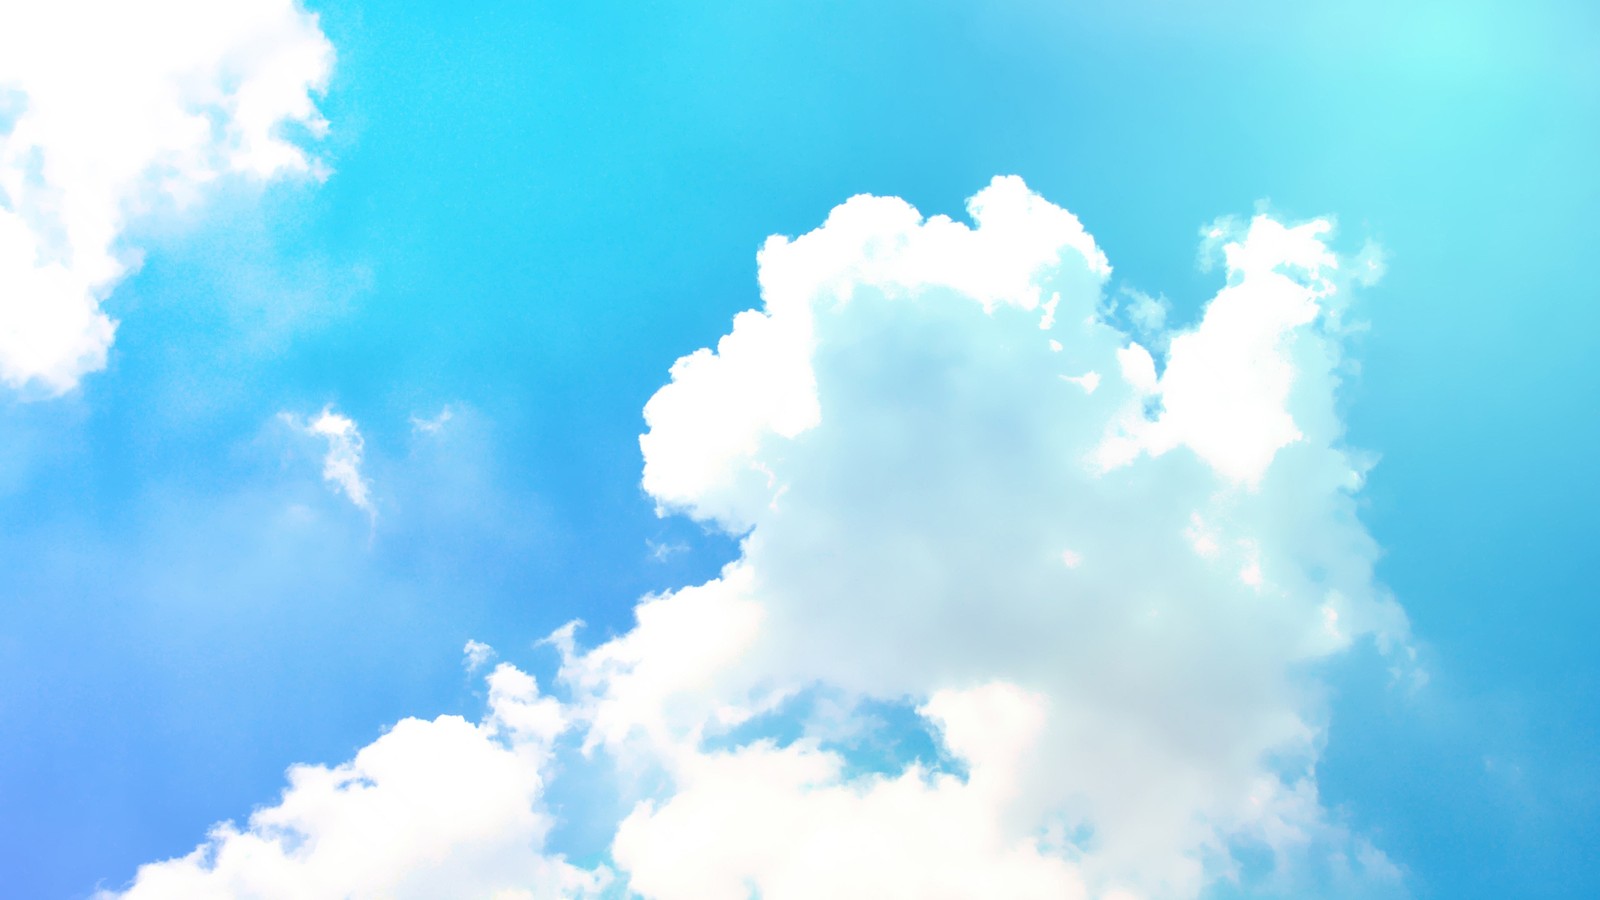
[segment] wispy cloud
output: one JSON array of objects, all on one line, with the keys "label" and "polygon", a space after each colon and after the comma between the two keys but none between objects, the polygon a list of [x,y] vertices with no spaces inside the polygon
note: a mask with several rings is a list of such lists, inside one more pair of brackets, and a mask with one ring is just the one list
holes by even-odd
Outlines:
[{"label": "wispy cloud", "polygon": [[656,541],[652,539],[646,539],[646,550],[651,559],[657,562],[665,562],[673,556],[688,550],[688,546],[682,542]]},{"label": "wispy cloud", "polygon": [[450,406],[446,405],[440,409],[433,417],[424,417],[418,414],[411,415],[409,420],[414,432],[431,435],[440,433],[448,422],[452,420],[454,414]]},{"label": "wispy cloud", "polygon": [[282,420],[305,433],[322,439],[326,446],[322,471],[323,477],[334,489],[371,518],[376,519],[376,509],[372,501],[370,485],[362,473],[364,442],[356,421],[335,411],[330,405],[324,408],[316,417],[307,419],[288,413],[279,414]]},{"label": "wispy cloud", "polygon": [[483,667],[495,656],[495,652],[491,646],[470,638],[463,647],[463,664],[469,672],[474,672]]}]

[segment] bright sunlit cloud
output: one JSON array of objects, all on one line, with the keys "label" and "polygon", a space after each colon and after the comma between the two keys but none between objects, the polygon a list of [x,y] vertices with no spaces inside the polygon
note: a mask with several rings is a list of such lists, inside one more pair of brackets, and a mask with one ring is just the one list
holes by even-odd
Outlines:
[{"label": "bright sunlit cloud", "polygon": [[276,805],[255,810],[242,828],[230,822],[216,826],[207,842],[185,857],[142,867],[128,891],[96,895],[104,900],[118,896],[136,900],[268,897],[502,898],[593,897],[610,880],[607,871],[582,871],[542,848],[552,822],[540,799],[554,741],[568,723],[558,703],[540,693],[534,678],[504,663],[487,676],[489,714],[477,725],[455,716],[403,720],[346,763],[334,767],[298,766],[289,771],[289,785]]},{"label": "bright sunlit cloud", "polygon": [[320,137],[327,127],[312,101],[327,85],[334,54],[315,17],[293,0],[252,0],[217,4],[175,0],[137,3],[67,0],[7,5],[0,31],[0,383],[48,396],[71,390],[83,376],[104,367],[117,325],[101,306],[116,285],[140,264],[140,253],[123,239],[130,222],[155,211],[195,203],[221,178],[235,176],[264,180],[289,175],[321,176],[323,167],[302,148],[306,138]]},{"label": "bright sunlit cloud", "polygon": [[[1320,666],[1363,641],[1404,649],[1407,618],[1372,575],[1378,549],[1354,513],[1364,467],[1345,447],[1335,399],[1345,367],[1340,311],[1353,284],[1324,221],[1288,225],[1265,215],[1216,235],[1227,280],[1193,327],[1171,325],[1148,297],[1120,313],[1105,291],[1111,266],[1079,221],[1012,178],[999,178],[969,201],[972,225],[921,214],[899,198],[852,197],[808,235],[771,238],[759,254],[762,308],[740,313],[716,346],[682,358],[645,409],[644,485],[658,505],[741,537],[740,556],[712,580],[640,601],[632,630],[588,646],[577,622],[547,638],[561,658],[557,698],[505,663],[490,674],[487,722],[405,720],[342,767],[293,769],[283,801],[217,833],[190,857],[143,868],[130,896],[178,897],[279,886],[303,896],[468,894],[571,896],[612,884],[650,898],[959,896],[1191,898],[1219,880],[1262,877],[1245,862],[1265,856],[1282,879],[1308,858],[1361,894],[1394,887],[1399,870],[1321,801],[1316,768],[1328,725],[1318,699]],[[577,868],[544,843],[550,815],[541,798],[556,740],[564,734],[627,800],[605,863]],[[329,409],[304,427],[328,440],[327,480],[370,512],[355,423]],[[899,760],[871,752],[908,728],[927,737],[933,752]],[[474,640],[464,650],[469,670],[488,664],[490,649]],[[598,815],[568,801],[562,816]]]}]

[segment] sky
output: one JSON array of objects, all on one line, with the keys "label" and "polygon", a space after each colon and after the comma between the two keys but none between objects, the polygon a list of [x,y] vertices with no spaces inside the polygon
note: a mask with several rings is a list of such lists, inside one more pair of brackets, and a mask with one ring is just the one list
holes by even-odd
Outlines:
[{"label": "sky", "polygon": [[0,6],[0,895],[24,897],[1139,897],[1588,897],[1600,892],[1600,672],[1595,564],[1599,292],[1589,269],[1600,190],[1600,14],[1586,2],[1064,2],[480,3],[74,1]]}]

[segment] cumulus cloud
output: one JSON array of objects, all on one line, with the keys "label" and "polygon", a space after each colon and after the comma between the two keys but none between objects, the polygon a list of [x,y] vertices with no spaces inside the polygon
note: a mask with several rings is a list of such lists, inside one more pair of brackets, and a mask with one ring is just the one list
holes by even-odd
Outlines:
[{"label": "cumulus cloud", "polygon": [[488,675],[489,713],[478,725],[455,716],[403,720],[344,765],[298,766],[289,771],[289,785],[276,805],[256,810],[242,829],[231,822],[216,826],[206,842],[184,857],[141,867],[131,885],[121,892],[100,892],[98,900],[195,900],[215,898],[491,898],[519,900],[597,896],[611,878],[607,869],[584,870],[543,849],[552,821],[540,798],[556,738],[569,725],[558,702],[540,694],[534,678],[504,663]]},{"label": "cumulus cloud", "polygon": [[[812,357],[820,343],[811,301],[825,295],[844,305],[863,287],[909,295],[956,290],[986,310],[1015,303],[1033,311],[1051,300],[1035,276],[1067,252],[1086,262],[1059,276],[1069,294],[1091,294],[1110,267],[1076,217],[1028,192],[1014,179],[1018,189],[987,190],[972,200],[972,213],[991,227],[975,231],[942,215],[926,220],[901,200],[861,196],[834,210],[824,227],[798,242],[771,238],[758,257],[765,310],[741,313],[714,352],[708,347],[675,362],[670,383],[650,399],[644,413],[650,429],[642,439],[645,489],[667,509],[682,510],[737,531],[755,521],[751,502],[768,503],[775,481],[759,462],[762,444],[797,436],[817,426],[821,413]],[[882,251],[865,254],[851,252],[881,242]]]},{"label": "cumulus cloud", "polygon": [[[684,357],[646,409],[644,486],[662,505],[743,535],[742,556],[715,581],[645,601],[632,631],[586,652],[569,645],[564,673],[595,743],[662,768],[677,791],[638,810],[618,835],[617,864],[649,896],[691,896],[691,884],[750,884],[769,896],[800,896],[819,885],[796,880],[810,844],[785,845],[772,823],[790,817],[803,834],[857,834],[880,796],[918,797],[917,827],[894,833],[916,847],[875,858],[879,869],[827,894],[871,896],[878,878],[910,884],[932,860],[972,868],[940,879],[952,896],[982,879],[1026,879],[1041,892],[1062,894],[1071,880],[1093,895],[1188,896],[1237,871],[1237,850],[1252,846],[1283,860],[1309,851],[1348,855],[1350,839],[1319,803],[1314,769],[1324,727],[1315,697],[1317,664],[1365,637],[1387,645],[1405,640],[1406,619],[1371,575],[1377,549],[1354,514],[1362,466],[1345,448],[1333,403],[1343,365],[1338,311],[1351,283],[1328,244],[1330,223],[1283,224],[1265,215],[1213,235],[1228,281],[1193,328],[1173,329],[1142,309],[1139,325],[1167,343],[1165,367],[1106,313],[1107,260],[1075,218],[1004,177],[971,200],[972,227],[882,197],[854,197],[810,235],[771,239],[759,254],[764,308],[741,313],[717,347]],[[721,746],[819,684],[862,701],[914,703],[938,725],[946,751],[969,765],[965,793],[987,772],[955,737],[993,731],[988,704],[935,702],[984,688],[1030,699],[1038,721],[1005,739],[1010,792],[955,798],[940,778],[916,772],[852,777],[821,748]],[[988,822],[987,852],[951,855],[944,831]],[[640,850],[659,832],[697,835],[698,858]],[[760,805],[732,802],[757,781],[768,785]]]},{"label": "cumulus cloud", "polygon": [[[1318,373],[1300,373],[1294,344],[1303,340],[1318,341],[1320,336],[1303,328],[1329,312],[1328,305],[1339,293],[1338,262],[1322,240],[1332,226],[1322,219],[1291,228],[1264,216],[1256,218],[1243,233],[1223,247],[1230,284],[1211,301],[1198,328],[1171,337],[1166,368],[1159,383],[1153,382],[1148,353],[1140,349],[1138,389],[1160,400],[1163,414],[1148,423],[1134,416],[1133,441],[1143,450],[1158,454],[1183,444],[1231,480],[1255,484],[1282,448],[1304,438],[1289,407],[1289,393],[1297,377]],[[1127,461],[1113,456],[1115,465]]]},{"label": "cumulus cloud", "polygon": [[57,2],[9,4],[0,18],[0,382],[53,395],[72,389],[83,375],[103,368],[117,326],[100,306],[121,278],[138,265],[138,253],[122,241],[128,222],[157,208],[190,203],[221,177],[235,175],[261,180],[292,174],[321,175],[320,166],[301,149],[300,135],[319,136],[327,129],[312,100],[326,85],[334,51],[312,15],[293,0],[254,0],[217,4],[162,0],[131,3],[100,0],[63,0]]},{"label": "cumulus cloud", "polygon": [[331,406],[324,408],[316,418],[303,420],[289,413],[280,414],[283,420],[306,433],[324,440],[327,447],[323,463],[323,477],[330,485],[371,518],[376,518],[376,509],[372,502],[369,484],[361,472],[364,442],[357,424],[351,418],[335,412]]},{"label": "cumulus cloud", "polygon": [[[617,888],[650,898],[795,897],[1192,897],[1218,881],[1267,877],[1292,885],[1296,866],[1338,875],[1365,895],[1399,876],[1395,866],[1323,805],[1315,771],[1327,727],[1319,703],[1322,664],[1365,639],[1405,666],[1406,617],[1372,576],[1378,549],[1355,515],[1363,465],[1345,446],[1334,399],[1344,370],[1341,310],[1351,287],[1370,277],[1331,251],[1329,223],[1286,224],[1263,215],[1213,235],[1227,281],[1191,328],[1141,314],[1137,337],[1121,328],[1103,290],[1111,267],[1077,218],[1003,177],[970,201],[971,225],[921,214],[898,198],[853,197],[809,235],[769,240],[758,257],[763,308],[740,313],[716,347],[685,356],[646,408],[643,485],[659,506],[740,536],[740,556],[711,581],[643,599],[630,631],[586,647],[574,622],[546,639],[560,653],[564,704],[543,697],[490,719],[546,735],[570,724],[596,769],[613,774],[627,805],[610,846]],[[357,768],[313,769],[345,796],[362,776]],[[524,820],[504,813],[473,834],[530,834]],[[538,805],[534,782],[507,770],[519,811]],[[887,733],[923,734],[924,750],[896,756]],[[223,856],[216,850],[169,866],[214,873]],[[449,757],[414,763],[445,781],[460,777]],[[242,835],[273,835],[282,814],[266,811]],[[413,856],[455,859],[448,835],[429,853],[402,841]],[[1138,338],[1166,348],[1160,363]],[[423,807],[390,808],[401,821]]]}]

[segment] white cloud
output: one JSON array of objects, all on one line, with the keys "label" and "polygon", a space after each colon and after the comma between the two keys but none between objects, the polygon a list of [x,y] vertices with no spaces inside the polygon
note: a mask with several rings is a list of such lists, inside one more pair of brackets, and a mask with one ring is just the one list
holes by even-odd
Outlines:
[{"label": "white cloud", "polygon": [[372,502],[369,484],[361,473],[364,441],[357,425],[352,419],[336,412],[331,407],[326,407],[314,419],[302,420],[288,412],[279,415],[284,421],[306,433],[324,439],[327,448],[323,463],[323,478],[357,507],[375,519],[376,509]]},{"label": "white cloud", "polygon": [[[675,362],[671,383],[656,393],[644,408],[649,431],[640,439],[645,458],[644,487],[666,509],[683,510],[737,530],[753,522],[774,493],[771,476],[759,463],[770,447],[815,427],[820,417],[812,360],[820,339],[814,332],[814,306],[825,299],[847,305],[860,287],[895,296],[915,296],[935,289],[956,290],[987,309],[999,305],[1041,311],[1050,296],[1037,276],[1054,271],[1052,289],[1074,298],[1094,290],[1111,269],[1075,216],[1032,195],[1018,178],[1004,178],[972,199],[969,210],[982,227],[976,231],[940,215],[924,221],[917,211],[900,199],[858,195],[831,212],[827,226],[796,241],[773,236],[758,255],[764,310],[742,312],[714,352],[707,348]],[[1071,267],[1056,266],[1064,254],[1083,262]]]},{"label": "white cloud", "polygon": [[469,638],[463,648],[464,665],[469,672],[474,672],[481,668],[494,657],[494,649],[489,645]]},{"label": "white cloud", "polygon": [[54,395],[72,389],[83,375],[103,367],[117,326],[100,307],[117,282],[138,265],[138,253],[121,242],[128,222],[158,207],[190,203],[218,179],[233,174],[262,180],[285,174],[322,174],[300,146],[293,129],[318,137],[327,129],[311,98],[327,84],[334,51],[311,15],[292,0],[247,0],[240,2],[61,0],[50,3],[10,3],[0,15],[0,108],[16,112],[13,119],[0,111],[0,383]]},{"label": "white cloud", "polygon": [[[834,211],[821,229],[793,240],[773,238],[759,256],[764,309],[741,313],[717,347],[684,358],[647,408],[644,487],[664,506],[743,534],[742,557],[713,582],[646,601],[633,630],[584,654],[569,643],[564,675],[595,741],[638,765],[656,764],[677,788],[638,810],[618,835],[617,861],[640,891],[664,898],[755,884],[768,896],[873,896],[873,884],[912,883],[937,861],[950,896],[985,878],[1022,878],[1039,891],[1063,893],[1075,878],[1093,895],[1188,896],[1235,871],[1233,847],[1252,843],[1285,860],[1307,851],[1346,856],[1352,840],[1319,804],[1314,770],[1323,727],[1313,700],[1316,664],[1364,637],[1403,642],[1406,619],[1371,576],[1377,549],[1354,515],[1361,465],[1342,448],[1333,402],[1342,354],[1335,313],[1346,289],[1322,221],[1292,227],[1264,217],[1216,237],[1229,280],[1193,331],[1154,335],[1169,346],[1165,371],[1105,315],[1106,260],[1074,218],[1006,178],[972,199],[974,227],[920,215],[899,199],[856,197]],[[943,730],[946,752],[971,761],[933,700],[990,684],[1038,698],[1038,729],[1007,758],[1017,788],[1004,798],[932,800],[949,786],[929,773],[852,777],[821,748],[724,747],[729,731],[816,685],[884,703],[912,697]],[[806,835],[862,835],[864,821],[906,840],[907,850],[840,865],[841,883],[801,880],[817,849]],[[940,830],[982,826],[999,837],[952,854]],[[897,832],[876,798],[892,795],[926,800]],[[692,835],[699,855],[651,850],[671,835]],[[1092,393],[1062,380],[1104,372]],[[1054,834],[1053,866],[1032,864]]]},{"label": "white cloud", "polygon": [[945,727],[947,744],[970,768],[966,778],[911,767],[896,776],[845,777],[842,759],[805,741],[782,748],[764,742],[694,757],[675,774],[680,789],[665,805],[641,804],[620,826],[613,851],[618,864],[632,873],[632,890],[665,900],[737,900],[754,895],[773,898],[850,897],[961,897],[1070,898],[1087,896],[1081,877],[1067,860],[1041,846],[1038,837],[1019,832],[1005,820],[1004,811],[1019,789],[1012,766],[1036,737],[1043,718],[1042,701],[1005,684],[993,684],[968,691],[937,693],[922,711]]},{"label": "white cloud", "polygon": [[[1146,336],[1169,347],[1165,368],[1109,318],[1101,292],[1111,269],[1075,217],[1000,178],[970,202],[975,227],[921,215],[899,199],[854,197],[810,235],[769,240],[759,258],[765,308],[741,313],[718,346],[683,358],[646,409],[644,485],[660,506],[741,534],[741,555],[713,580],[642,600],[633,629],[586,649],[573,623],[552,635],[570,703],[537,698],[530,678],[502,665],[490,689],[491,725],[403,723],[405,735],[446,729],[477,750],[502,728],[528,737],[482,751],[511,790],[507,805],[457,810],[476,841],[524,848],[516,870],[534,892],[589,874],[543,863],[537,779],[555,736],[569,725],[632,808],[617,825],[611,855],[629,890],[647,897],[1194,897],[1209,884],[1242,876],[1240,858],[1272,857],[1279,885],[1306,859],[1369,893],[1399,870],[1322,806],[1315,769],[1324,738],[1318,666],[1362,639],[1405,650],[1407,620],[1372,575],[1378,549],[1355,515],[1363,467],[1344,447],[1335,405],[1343,340],[1334,315],[1346,291],[1323,224],[1289,227],[1264,217],[1217,239],[1229,279],[1193,330]],[[281,805],[257,814],[246,833],[219,832],[207,854],[164,865],[184,874],[243,871],[245,858],[310,860],[319,844],[277,836],[314,833],[321,819],[285,818],[303,789],[338,809],[371,777],[361,755],[350,766],[297,777]],[[412,858],[453,869],[486,857],[453,830],[411,819],[435,808],[407,803],[359,851],[384,856],[408,879]],[[933,751],[908,764],[861,750],[890,725],[869,710],[889,705],[928,728]],[[407,757],[418,781],[465,779],[466,751]],[[286,882],[299,897],[358,892],[367,882]],[[356,435],[353,423],[325,411],[327,437]],[[813,715],[801,709],[808,696],[826,696]],[[334,872],[333,861],[293,871]]]},{"label": "white cloud", "polygon": [[1188,446],[1220,473],[1237,482],[1255,484],[1282,448],[1305,438],[1290,409],[1290,395],[1301,372],[1298,342],[1312,342],[1311,354],[1331,349],[1312,326],[1340,288],[1335,279],[1339,262],[1323,242],[1332,225],[1322,219],[1292,228],[1261,215],[1222,249],[1230,282],[1210,303],[1198,328],[1171,337],[1167,365],[1157,389],[1164,413],[1145,430],[1144,448],[1158,454],[1180,444]]},{"label": "white cloud", "polygon": [[535,679],[504,663],[488,675],[490,714],[478,725],[450,715],[427,721],[407,718],[339,767],[297,766],[289,771],[289,785],[276,805],[256,810],[242,829],[229,822],[216,827],[207,841],[183,858],[142,866],[126,891],[100,893],[101,900],[199,900],[203,898],[443,898],[564,898],[597,896],[610,879],[609,871],[580,869],[543,849],[552,821],[540,799],[555,740],[567,724],[557,701],[539,694]]}]

